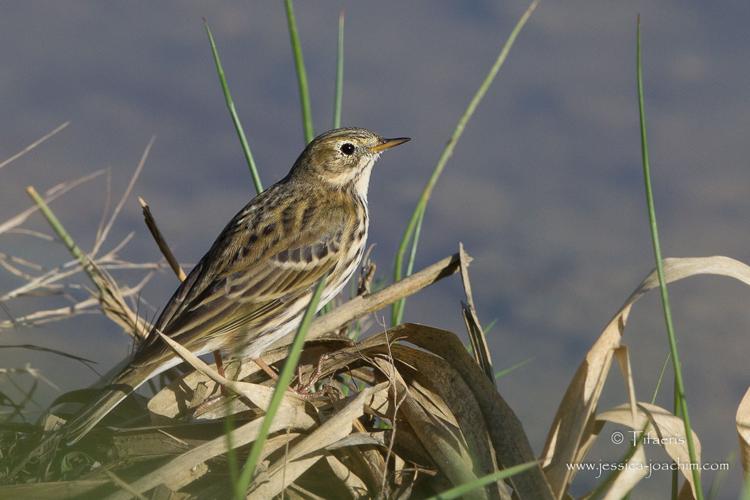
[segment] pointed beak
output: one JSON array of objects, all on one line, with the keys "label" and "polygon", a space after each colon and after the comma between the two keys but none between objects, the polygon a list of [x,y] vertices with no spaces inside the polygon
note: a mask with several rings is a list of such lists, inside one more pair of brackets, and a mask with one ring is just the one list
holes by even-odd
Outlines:
[{"label": "pointed beak", "polygon": [[397,146],[407,142],[412,139],[405,137],[401,138],[384,139],[381,143],[369,149],[374,153],[379,153]]}]

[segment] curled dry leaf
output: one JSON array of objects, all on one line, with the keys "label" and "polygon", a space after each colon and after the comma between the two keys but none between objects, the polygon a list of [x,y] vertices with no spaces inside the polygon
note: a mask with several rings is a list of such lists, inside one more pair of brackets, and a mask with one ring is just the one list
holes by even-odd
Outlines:
[{"label": "curled dry leaf", "polygon": [[736,423],[739,440],[742,464],[745,479],[750,477],[750,389],[747,390],[741,401],[736,414]]},{"label": "curled dry leaf", "polygon": [[[176,379],[164,387],[148,401],[148,409],[152,414],[171,419],[179,416],[187,409],[191,409],[220,395],[220,384],[201,371],[196,370]],[[243,380],[261,372],[261,368],[257,364],[250,362],[241,363],[237,360],[224,364],[226,378],[233,380]],[[285,352],[280,349],[262,356],[266,362],[272,364],[285,358]],[[218,374],[215,364],[210,364],[210,369]],[[186,401],[191,403],[190,407],[186,408]]]},{"label": "curled dry leaf", "polygon": [[[266,409],[271,399],[273,388],[245,382],[240,382],[228,379],[221,375],[187,349],[169,337],[157,331],[161,338],[182,358],[194,368],[210,378],[215,382],[225,387],[235,393],[235,394],[248,400],[256,406],[262,409]],[[282,401],[282,405],[295,406],[298,410],[302,411],[305,403],[299,398],[287,393]]]},{"label": "curled dry leaf", "polygon": [[325,459],[333,474],[344,484],[348,491],[351,498],[359,498],[366,497],[369,491],[365,482],[357,475],[352,473],[351,469],[344,464],[335,455],[326,455]]},{"label": "curled dry leaf", "polygon": [[[675,463],[686,465],[690,464],[690,460],[683,421],[667,410],[656,405],[643,402],[638,402],[636,418],[632,419],[632,410],[629,403],[598,414],[596,419],[601,422],[610,422],[626,426],[632,429],[634,434],[628,433],[628,436],[640,437],[642,431],[648,444],[660,444]],[[695,492],[692,474],[690,467],[686,467],[679,469]],[[697,434],[693,431],[693,439],[695,444],[697,457],[700,462],[700,443]],[[632,442],[631,438],[624,442]]]},{"label": "curled dry leaf", "polygon": [[[427,326],[407,323],[394,328],[389,333],[392,338],[402,338],[439,356],[450,364],[464,380],[471,391],[481,410],[499,465],[505,468],[536,461],[521,422],[496,389],[493,382],[488,379],[466,350],[456,335],[450,332]],[[552,493],[540,466],[531,469],[507,479],[521,498],[545,499],[552,498]]]},{"label": "curled dry leaf", "polygon": [[[444,360],[430,353],[406,346],[398,345],[393,347],[394,359],[408,361],[415,367],[414,371],[401,370],[403,376],[409,380],[410,395],[415,396],[419,395],[425,408],[436,408],[431,414],[444,420],[447,426],[463,440],[473,462],[473,470],[478,477],[491,473],[499,468],[493,455],[488,429],[480,408],[470,388],[459,374]],[[429,401],[429,406],[424,402]]]},{"label": "curled dry leaf", "polygon": [[[587,354],[573,378],[559,406],[548,435],[541,459],[545,469],[545,474],[557,498],[562,498],[574,474],[566,465],[575,462],[583,444],[588,442],[591,434],[590,422],[596,409],[615,351],[620,346],[631,308],[636,301],[647,292],[659,286],[658,277],[653,270],[640,284],[606,326]],[[750,285],[750,267],[740,261],[722,256],[696,258],[672,258],[664,260],[664,270],[667,282],[672,282],[692,276],[704,274],[727,276]]]},{"label": "curled dry leaf", "polygon": [[325,448],[349,435],[352,431],[352,422],[363,414],[365,401],[375,392],[387,390],[387,383],[378,386],[365,389],[350,401],[346,406],[304,438],[298,443],[291,447],[288,452],[271,464],[264,476],[267,482],[252,485],[250,495],[260,498],[271,498],[276,495],[319,460],[327,454]]},{"label": "curled dry leaf", "polygon": [[[473,472],[473,464],[465,442],[454,432],[428,411],[415,399],[411,395],[404,380],[388,361],[380,359],[375,359],[376,364],[383,373],[388,373],[396,395],[394,399],[399,402],[399,411],[409,423],[421,443],[437,466],[453,485],[457,485],[476,480],[478,476]],[[485,490],[475,490],[466,498],[487,498]],[[398,436],[398,428],[393,434]]]},{"label": "curled dry leaf", "polygon": [[623,345],[614,350],[614,355],[620,369],[621,375],[625,383],[631,410],[631,416],[634,421],[636,419],[637,411],[637,399],[635,395],[635,390],[629,352],[627,346]]},{"label": "curled dry leaf", "polygon": [[649,475],[647,458],[645,453],[643,444],[639,442],[636,446],[630,458],[626,460],[623,470],[619,472],[604,493],[603,500],[619,500],[625,497],[641,480]]},{"label": "curled dry leaf", "polygon": [[494,382],[495,379],[489,347],[487,343],[485,334],[482,328],[477,315],[468,269],[470,261],[468,255],[465,251],[462,243],[459,243],[460,271],[463,286],[466,298],[466,302],[462,302],[462,313],[471,345],[473,354],[477,362],[490,380]]},{"label": "curled dry leaf", "polygon": [[[145,492],[164,482],[165,478],[178,474],[184,470],[189,470],[217,456],[227,453],[228,447],[226,436],[221,435],[174,458],[130,484],[132,489],[141,493]],[[315,425],[315,420],[305,413],[298,412],[297,409],[282,406],[277,413],[272,423],[271,432],[276,432],[287,429],[294,429],[305,430]],[[254,441],[258,434],[263,418],[258,418],[235,429],[232,434],[232,445],[236,448],[243,446]],[[126,500],[130,498],[129,494],[124,492],[117,492],[107,498],[111,500]]]}]

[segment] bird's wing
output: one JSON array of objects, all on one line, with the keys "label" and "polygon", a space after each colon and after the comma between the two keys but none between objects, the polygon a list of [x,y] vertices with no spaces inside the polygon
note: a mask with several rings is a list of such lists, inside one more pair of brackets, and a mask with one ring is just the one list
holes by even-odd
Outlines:
[{"label": "bird's wing", "polygon": [[[262,325],[266,319],[278,313],[289,302],[307,294],[319,279],[331,272],[339,261],[351,220],[342,206],[324,205],[313,199],[298,200],[288,211],[256,210],[263,202],[261,195],[233,218],[208,252],[194,268],[169,301],[154,327],[189,348],[198,348],[203,340],[242,328],[247,329],[250,338],[254,326]],[[325,217],[313,216],[315,210],[324,210]],[[146,344],[154,344],[159,335],[153,335]]]}]

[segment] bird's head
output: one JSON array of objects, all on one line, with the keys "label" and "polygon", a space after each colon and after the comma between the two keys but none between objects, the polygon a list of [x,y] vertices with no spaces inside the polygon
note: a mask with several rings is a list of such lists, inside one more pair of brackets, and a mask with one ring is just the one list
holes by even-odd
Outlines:
[{"label": "bird's head", "polygon": [[360,196],[366,197],[370,174],[373,165],[383,151],[407,142],[409,138],[385,139],[368,130],[360,128],[339,128],[324,133],[312,140],[295,163],[292,174],[306,177],[310,176],[323,181],[335,188],[342,189],[352,186]]}]

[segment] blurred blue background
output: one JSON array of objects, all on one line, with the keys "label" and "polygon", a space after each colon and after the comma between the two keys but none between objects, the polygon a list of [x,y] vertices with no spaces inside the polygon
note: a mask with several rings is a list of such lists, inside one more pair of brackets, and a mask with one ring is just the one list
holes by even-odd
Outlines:
[{"label": "blurred blue background", "polygon": [[[417,262],[419,268],[455,251],[460,240],[475,259],[472,270],[475,299],[482,322],[498,321],[488,336],[497,369],[534,358],[498,385],[520,417],[536,450],[540,450],[557,406],[574,371],[603,326],[653,265],[642,184],[635,85],[635,18],[642,15],[647,117],[656,200],[664,252],[668,256],[728,255],[750,263],[748,131],[750,127],[749,6],[746,2],[543,2],[519,38],[499,76],[458,145],[427,210]],[[0,221],[31,205],[22,188],[31,183],[41,190],[102,168],[111,168],[114,197],[123,190],[150,136],[157,141],[133,193],[148,199],[162,229],[181,262],[196,262],[229,218],[255,193],[226,110],[200,18],[206,17],[214,31],[232,92],[266,186],[284,175],[304,146],[296,84],[283,6],[280,2],[28,2],[6,2],[1,20],[0,70],[0,161],[66,120],[73,122],[62,134],[0,171]],[[346,10],[346,50],[343,124],[370,128],[386,136],[411,136],[414,141],[384,157],[375,169],[370,189],[371,235],[379,275],[390,278],[393,257],[407,218],[453,127],[527,3],[517,1],[297,2],[296,12],[310,83],[316,133],[331,127],[337,20],[341,8]],[[702,441],[704,461],[724,461],[738,450],[733,415],[748,385],[748,289],[727,279],[698,278],[672,286],[673,305],[694,425]],[[129,339],[104,318],[86,316],[67,322],[0,332],[0,344],[30,343],[69,351],[98,361],[102,372],[129,353]],[[668,348],[656,294],[636,305],[625,339],[631,350],[638,397],[648,401]],[[56,201],[52,206],[80,244],[90,249],[107,195],[104,176]],[[406,318],[463,333],[459,302],[463,295],[458,279],[446,280],[407,302]],[[74,362],[43,353],[0,348],[0,367],[34,366],[66,391],[93,380],[94,374]],[[159,259],[134,196],[127,203],[109,241],[110,246],[133,230],[136,236],[121,254],[134,262]],[[0,253],[27,257],[50,266],[70,259],[62,247],[18,234],[0,236]],[[166,270],[155,277],[141,295],[144,303],[158,310],[177,283]],[[626,393],[617,373],[611,374],[601,409],[625,402]],[[644,481],[641,496],[659,498],[667,491],[668,473]],[[5,314],[21,315],[46,303],[28,300],[4,303]],[[734,498],[742,469],[735,460],[723,496]],[[0,271],[0,292],[19,286],[19,279]],[[657,403],[671,408],[671,383],[667,380]],[[599,445],[594,454],[619,457],[625,450]],[[42,387],[36,397],[42,409],[56,392]],[[582,475],[574,492],[583,493],[595,480]],[[48,230],[38,214],[24,227]],[[123,281],[134,285],[144,273],[129,273]],[[13,394],[7,379],[0,379],[0,389]],[[648,449],[651,458],[665,458],[657,449]]]}]

